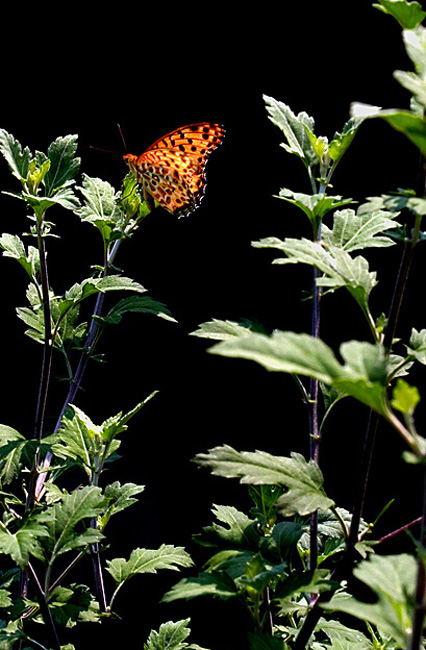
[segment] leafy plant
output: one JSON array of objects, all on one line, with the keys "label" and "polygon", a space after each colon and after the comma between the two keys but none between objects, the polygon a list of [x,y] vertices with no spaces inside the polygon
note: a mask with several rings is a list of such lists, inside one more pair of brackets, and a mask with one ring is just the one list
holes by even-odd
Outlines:
[{"label": "leafy plant", "polygon": [[[0,130],[0,151],[21,188],[8,194],[20,200],[29,212],[29,233],[2,233],[0,243],[4,257],[18,263],[27,276],[26,305],[17,309],[17,316],[26,325],[26,335],[42,347],[42,361],[33,436],[29,437],[6,425],[0,425],[0,473],[1,489],[0,552],[6,569],[1,575],[0,602],[0,646],[5,649],[15,647],[56,649],[73,647],[65,630],[85,622],[98,622],[113,615],[113,605],[120,589],[136,575],[189,567],[193,562],[184,548],[165,544],[156,549],[135,548],[128,559],[121,557],[104,560],[109,520],[136,502],[144,487],[133,483],[105,482],[105,468],[117,460],[123,435],[157,391],[140,401],[128,412],[111,415],[98,425],[76,404],[86,368],[106,327],[118,323],[127,312],[151,314],[174,321],[166,306],[148,296],[144,287],[118,270],[114,264],[120,245],[135,233],[149,211],[136,189],[134,180],[128,175],[118,193],[109,183],[83,175],[81,186],[75,184],[80,167],[75,134],[58,138],[48,147],[47,154],[24,147],[8,132]],[[47,212],[54,207],[71,211],[83,222],[93,224],[100,236],[100,257],[90,276],[75,283],[62,293],[54,291],[50,278],[47,257],[48,244],[56,235],[54,221],[47,221]],[[63,405],[56,405],[57,421],[52,430],[46,423],[47,405],[54,371],[60,370],[67,387]],[[95,592],[88,585],[73,582],[74,568],[91,560],[93,569]],[[146,647],[159,648],[169,633],[163,628],[157,640],[153,632]],[[184,621],[174,635],[181,640],[171,647],[192,647],[183,642],[187,634]],[[82,320],[80,308],[95,298],[89,323]],[[116,291],[122,297],[105,312],[104,297]],[[105,568],[115,585],[109,596],[104,581]]]},{"label": "leafy plant", "polygon": [[[397,338],[399,317],[414,254],[426,237],[421,227],[426,210],[426,197],[410,189],[368,199],[355,210],[351,199],[330,192],[335,170],[344,160],[354,138],[366,119],[383,119],[414,143],[423,157],[426,152],[425,106],[426,30],[421,24],[426,15],[418,2],[384,0],[374,6],[395,18],[402,28],[403,41],[415,71],[395,73],[395,77],[411,94],[410,108],[390,110],[353,103],[350,120],[330,140],[315,133],[315,120],[304,112],[297,114],[286,104],[266,95],[264,99],[269,118],[283,133],[285,151],[303,164],[311,190],[308,194],[283,187],[277,197],[286,208],[309,218],[311,238],[263,238],[252,246],[280,251],[274,265],[307,265],[312,268],[311,305],[311,329],[309,334],[275,330],[271,333],[248,321],[213,320],[200,325],[193,335],[215,341],[211,354],[254,361],[270,371],[288,373],[298,385],[308,414],[309,459],[298,453],[280,457],[264,451],[239,451],[225,444],[196,455],[195,462],[218,476],[237,479],[248,488],[253,505],[249,515],[230,506],[216,505],[213,510],[216,520],[194,539],[211,552],[200,573],[181,580],[164,596],[165,602],[208,595],[222,600],[237,599],[251,614],[253,625],[247,639],[252,650],[294,648],[348,649],[357,648],[422,648],[426,597],[425,562],[425,512],[414,522],[407,522],[404,531],[420,521],[421,533],[413,545],[413,554],[381,555],[380,539],[373,539],[375,523],[362,520],[377,425],[384,419],[401,438],[405,446],[404,461],[416,464],[425,473],[426,440],[417,429],[415,414],[422,392],[407,379],[414,368],[425,365],[426,329],[412,329],[408,341]],[[328,417],[335,404],[352,399],[366,406],[370,414],[359,466],[359,482],[352,511],[343,510],[327,494],[319,454],[323,437],[327,435]],[[370,339],[341,342],[338,352],[320,338],[320,322],[327,317],[338,290],[347,290],[368,328]],[[404,249],[390,309],[377,312],[371,297],[380,275],[369,267],[368,250],[398,245]],[[373,602],[363,602],[352,591],[355,580],[367,587]],[[364,622],[353,622],[338,617],[342,612]],[[401,531],[389,531],[386,540]]]}]

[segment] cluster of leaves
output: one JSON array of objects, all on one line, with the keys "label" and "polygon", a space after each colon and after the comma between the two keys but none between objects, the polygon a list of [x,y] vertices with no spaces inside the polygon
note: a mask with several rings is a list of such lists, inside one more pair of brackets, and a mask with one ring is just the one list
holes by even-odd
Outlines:
[{"label": "cluster of leaves", "polygon": [[[312,239],[269,237],[253,243],[254,247],[278,249],[281,256],[274,260],[275,265],[304,264],[313,267],[313,318],[318,322],[319,301],[326,306],[338,289],[347,290],[361,311],[371,333],[371,341],[348,341],[340,344],[339,355],[313,331],[309,334],[275,330],[271,335],[254,323],[213,320],[202,324],[192,335],[216,341],[210,353],[254,361],[270,371],[289,373],[301,388],[303,399],[319,418],[318,430],[308,433],[319,446],[329,411],[342,399],[354,398],[390,424],[404,440],[407,449],[405,460],[425,466],[426,440],[416,430],[414,414],[421,395],[406,379],[415,364],[426,365],[426,329],[412,329],[408,341],[394,340],[395,313],[373,313],[370,296],[378,281],[377,273],[371,269],[364,251],[404,244],[409,258],[426,235],[421,230],[422,217],[426,214],[426,200],[409,190],[370,199],[354,210],[350,199],[328,194],[331,178],[365,118],[381,117],[416,144],[422,154],[426,154],[425,92],[426,50],[426,29],[420,24],[426,15],[418,3],[404,0],[383,0],[378,7],[401,23],[406,50],[416,70],[394,75],[412,94],[411,110],[385,110],[353,104],[351,118],[331,141],[315,134],[315,120],[304,112],[296,115],[289,106],[268,96],[264,98],[269,117],[285,136],[284,149],[302,162],[308,175],[312,193],[300,193],[283,187],[277,198],[300,210],[312,226]],[[182,579],[164,597],[166,601],[210,595],[221,599],[238,598],[253,616],[253,633],[248,637],[252,650],[314,647],[323,649],[386,648],[420,647],[423,624],[421,592],[424,552],[420,553],[420,574],[414,555],[382,556],[375,554],[376,542],[368,538],[374,526],[363,523],[360,511],[351,513],[340,509],[324,490],[324,477],[314,455],[308,460],[296,452],[287,457],[277,457],[263,451],[238,451],[224,444],[196,457],[195,461],[220,477],[237,478],[248,487],[255,506],[249,516],[230,506],[214,506],[217,522],[205,529],[196,541],[215,550],[198,576]],[[372,591],[374,604],[361,602],[350,593],[344,580],[352,575]],[[362,620],[365,628],[344,626],[335,616],[340,611]],[[315,385],[321,387],[322,407],[312,391]],[[332,223],[323,222],[332,215]]]},{"label": "cluster of leaves", "polygon": [[[14,259],[30,279],[26,293],[27,306],[17,308],[17,317],[27,326],[26,334],[44,348],[34,437],[30,439],[7,425],[0,425],[0,501],[3,513],[0,522],[0,552],[9,566],[0,576],[0,646],[6,650],[18,643],[28,648],[71,649],[72,645],[61,645],[58,630],[86,622],[97,622],[113,613],[113,605],[121,588],[136,575],[191,566],[192,560],[183,548],[165,544],[156,549],[135,548],[128,557],[109,558],[102,566],[100,551],[107,547],[106,531],[110,519],[136,503],[144,487],[133,483],[105,483],[103,476],[106,466],[117,460],[122,436],[131,421],[154,395],[156,391],[140,402],[129,412],[114,415],[97,425],[74,402],[84,371],[105,326],[118,323],[126,312],[153,314],[174,321],[166,306],[148,297],[143,286],[120,272],[113,264],[119,245],[134,233],[148,212],[130,176],[126,176],[119,192],[102,180],[83,175],[81,187],[76,185],[75,177],[80,167],[80,159],[76,157],[77,136],[58,137],[44,153],[33,154],[6,131],[0,129],[0,150],[14,176],[21,183],[21,191],[7,193],[25,202],[31,223],[30,231],[22,235],[2,233],[0,243],[4,257]],[[94,265],[91,276],[74,284],[61,295],[52,290],[47,269],[46,243],[53,237],[55,224],[46,220],[46,211],[54,206],[70,210],[84,222],[92,224],[101,235],[100,264]],[[58,351],[64,362],[69,389],[53,433],[46,432],[43,415],[51,377],[50,367]],[[151,634],[146,649],[162,648],[173,630],[177,645],[166,647],[192,648],[183,641],[189,634],[186,620]],[[74,567],[91,559],[94,570],[96,594],[86,584],[73,583]],[[89,324],[80,320],[80,305],[94,296],[96,301]],[[102,313],[104,294],[123,290],[127,295]],[[111,595],[107,596],[103,576],[105,570],[113,584]],[[29,237],[32,243],[27,246],[23,237]],[[70,476],[65,484],[61,479],[66,474]]]}]

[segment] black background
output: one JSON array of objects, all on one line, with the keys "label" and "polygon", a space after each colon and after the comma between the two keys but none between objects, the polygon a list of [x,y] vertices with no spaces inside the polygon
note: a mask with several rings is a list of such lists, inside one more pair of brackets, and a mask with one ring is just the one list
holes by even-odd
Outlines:
[{"label": "black background", "polygon": [[[187,335],[201,323],[214,317],[223,319],[256,318],[266,327],[310,331],[310,304],[301,301],[303,290],[311,285],[309,268],[271,266],[274,251],[254,250],[249,243],[264,236],[310,236],[308,220],[272,196],[285,186],[295,191],[311,191],[302,164],[279,147],[282,134],[267,118],[262,95],[267,94],[315,117],[317,135],[333,136],[348,119],[350,103],[355,100],[388,107],[407,107],[409,97],[391,76],[394,69],[410,69],[397,24],[363,0],[354,3],[314,2],[167,7],[163,5],[79,3],[59,8],[20,8],[3,23],[11,41],[2,43],[0,125],[33,151],[45,150],[57,136],[77,133],[83,173],[107,180],[118,189],[126,169],[121,157],[124,152],[116,124],[120,123],[130,153],[139,153],[160,136],[186,123],[211,120],[225,124],[226,139],[207,164],[208,186],[202,206],[190,217],[178,220],[159,208],[144,221],[133,239],[122,245],[116,262],[126,274],[144,285],[152,297],[167,304],[179,324],[132,314],[106,332],[98,350],[107,355],[108,365],[91,365],[77,403],[96,422],[132,407],[156,388],[159,393],[133,422],[122,443],[123,460],[110,472],[110,478],[147,485],[138,504],[110,524],[111,544],[107,557],[127,556],[134,547],[154,548],[164,542],[184,546],[198,559],[204,558],[190,538],[209,522],[212,503],[248,507],[246,493],[236,482],[214,478],[190,462],[195,454],[226,442],[241,450],[258,448],[285,456],[293,449],[307,454],[306,415],[294,383],[285,375],[270,373],[251,363],[207,355],[205,341]],[[193,641],[214,650],[244,647],[240,628],[248,623],[237,605],[205,601],[158,606],[159,597],[180,577],[178,573],[136,577],[115,603],[123,621],[88,627],[76,638],[82,650],[94,644],[112,649],[124,637],[140,648],[150,629],[167,620],[192,616]],[[23,335],[24,325],[15,319],[15,307],[25,304],[26,279],[16,265],[6,258],[1,259],[2,310],[2,422],[32,436],[41,349]],[[361,201],[368,196],[416,184],[417,150],[382,122],[365,122],[333,179],[335,193]],[[328,493],[342,506],[351,508],[367,412],[362,406],[344,401],[330,420],[321,452]],[[392,496],[398,501],[383,523],[383,534],[420,513],[415,469],[400,462],[402,447],[393,432],[381,427],[366,516],[373,519]],[[60,239],[49,240],[50,280],[58,294],[88,275],[90,264],[101,263],[101,242],[95,230],[70,213],[51,210]],[[322,337],[336,349],[343,340],[370,338],[355,302],[340,292],[324,300]],[[374,315],[387,310],[399,259],[397,247],[367,255],[381,282],[372,295]],[[399,334],[424,327],[423,306],[416,289],[425,267],[419,256]],[[20,233],[28,228],[24,205],[4,195],[0,197],[2,232]],[[48,425],[53,426],[65,392],[64,384],[52,390],[48,408]],[[2,162],[1,190],[19,189]],[[102,153],[91,146],[116,150],[118,155]]]}]

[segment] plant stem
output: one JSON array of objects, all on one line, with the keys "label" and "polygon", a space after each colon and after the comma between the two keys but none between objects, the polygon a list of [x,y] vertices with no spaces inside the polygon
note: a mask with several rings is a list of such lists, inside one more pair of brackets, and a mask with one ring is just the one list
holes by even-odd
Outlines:
[{"label": "plant stem", "polygon": [[[41,231],[42,227],[42,222],[38,222],[38,246],[40,261],[40,271],[42,292],[44,323],[44,341],[42,361],[38,395],[36,409],[34,431],[34,438],[41,442],[43,436],[44,422],[51,370],[52,359],[51,316],[47,262],[46,255],[45,240]],[[37,450],[34,459],[31,473],[26,502],[26,510],[31,509],[34,503],[39,461],[39,450]]]},{"label": "plant stem", "polygon": [[61,645],[57,633],[56,627],[46,599],[46,596],[41,586],[37,576],[30,562],[27,567],[28,576],[32,581],[36,588],[37,597],[44,622],[50,638],[50,644],[53,650],[61,650]]},{"label": "plant stem", "polygon": [[[310,458],[319,464],[319,454],[320,442],[318,408],[319,384],[318,379],[311,379],[309,386],[309,396],[308,407],[310,446]],[[313,337],[318,338],[320,329],[320,300],[321,294],[320,289],[317,284],[317,279],[319,272],[317,267],[313,267],[313,274],[311,332]],[[311,516],[310,525],[310,568],[312,572],[316,568],[318,559],[318,515],[315,511]],[[315,242],[319,240],[321,236],[321,228],[320,224],[314,233]]]},{"label": "plant stem", "polygon": [[[99,331],[99,327],[96,321],[96,317],[100,316],[103,306],[105,295],[104,293],[98,293],[94,309],[92,316],[84,349],[81,354],[77,369],[70,383],[69,389],[65,399],[54,429],[54,434],[59,430],[64,413],[69,404],[73,403],[77,393],[80,388],[83,377],[89,361],[94,351]],[[52,454],[47,452],[43,467],[43,471],[38,477],[35,491],[36,499],[40,498],[43,492],[43,488],[47,475],[47,471],[50,466],[52,458]],[[107,275],[110,266],[112,265],[118,250],[121,240],[117,240],[114,244],[110,253],[105,261],[103,275]]]}]

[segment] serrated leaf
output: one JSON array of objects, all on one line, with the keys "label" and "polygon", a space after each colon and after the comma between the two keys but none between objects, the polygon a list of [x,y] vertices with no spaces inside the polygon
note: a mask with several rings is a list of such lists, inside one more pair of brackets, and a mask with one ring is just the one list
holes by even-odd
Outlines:
[{"label": "serrated leaf", "polygon": [[45,513],[36,513],[27,517],[16,532],[10,532],[4,529],[0,530],[0,549],[2,553],[10,555],[13,561],[22,569],[28,564],[30,556],[34,556],[38,559],[43,560],[44,556],[42,545],[42,540],[49,536],[47,525],[47,517]]},{"label": "serrated leaf", "polygon": [[175,622],[169,621],[161,625],[158,632],[153,630],[151,631],[146,643],[144,645],[144,650],[182,650],[186,649],[191,650],[205,650],[198,645],[190,644],[189,646],[186,640],[189,636],[191,631],[189,628],[190,618]]},{"label": "serrated leaf", "polygon": [[294,192],[286,188],[282,188],[277,198],[282,199],[296,206],[304,212],[313,225],[318,225],[327,213],[338,208],[352,203],[352,199],[345,199],[340,196],[329,196],[323,193],[315,194],[307,194]]},{"label": "serrated leaf", "polygon": [[132,551],[128,560],[121,558],[116,558],[112,560],[107,560],[107,570],[110,574],[119,587],[126,581],[138,574],[149,573],[157,573],[158,570],[168,569],[169,570],[179,570],[180,567],[186,568],[193,565],[192,559],[184,548],[163,544],[156,550],[149,549],[137,548]]},{"label": "serrated leaf", "polygon": [[347,595],[335,595],[329,603],[321,606],[327,610],[344,612],[371,623],[391,636],[400,645],[397,647],[407,647],[408,642],[412,628],[412,622],[415,586],[416,580],[416,561],[413,556],[405,554],[387,556],[371,555],[368,560],[362,561],[354,570],[354,576],[371,588],[377,597],[377,602],[371,603],[365,603]]},{"label": "serrated leaf", "polygon": [[211,526],[203,527],[203,533],[196,538],[201,544],[210,545],[224,544],[228,547],[249,548],[253,546],[253,540],[258,539],[259,535],[255,531],[253,526],[255,521],[232,506],[223,506],[213,504],[212,511],[218,521],[227,525],[223,526],[215,522]]},{"label": "serrated leaf", "polygon": [[317,464],[312,461],[307,462],[302,455],[294,453],[289,457],[277,457],[262,451],[250,452],[239,452],[228,445],[211,449],[207,454],[198,454],[194,460],[200,465],[208,467],[213,474],[227,478],[239,478],[242,484],[255,484],[284,485],[288,490],[277,502],[277,506],[284,516],[289,516],[294,514],[307,515],[319,508],[326,509],[334,505],[333,501],[327,497],[323,488],[323,475]]},{"label": "serrated leaf", "polygon": [[119,324],[124,314],[132,312],[135,313],[143,313],[152,314],[172,322],[177,322],[172,316],[169,310],[164,304],[154,300],[148,296],[134,296],[122,299],[113,307],[112,307],[104,317],[95,319],[99,322],[107,324]]},{"label": "serrated leaf", "polygon": [[84,197],[84,205],[77,211],[83,221],[87,221],[99,227],[104,223],[115,222],[121,217],[119,208],[117,204],[115,188],[106,181],[83,174],[83,186],[78,188]]},{"label": "serrated leaf", "polygon": [[[104,498],[100,488],[93,486],[86,486],[76,490],[72,493],[62,495],[61,501],[53,504],[49,511],[52,515],[47,523],[49,532],[48,542],[46,545],[48,550],[54,558],[73,549],[88,545],[100,541],[104,537],[100,531],[89,526],[89,521],[101,514],[104,506]],[[79,526],[81,522],[87,522],[87,527],[81,532]]]},{"label": "serrated leaf", "polygon": [[322,226],[322,240],[327,245],[342,249],[349,253],[361,249],[372,247],[384,247],[394,245],[394,242],[388,237],[383,235],[384,232],[399,226],[398,222],[389,217],[392,213],[386,211],[378,210],[356,214],[354,210],[350,209],[336,211],[333,217],[333,228],[329,229],[324,223]]},{"label": "serrated leaf", "polygon": [[331,642],[331,650],[373,650],[373,643],[361,632],[359,630],[347,627],[340,622],[335,620],[326,620],[322,617],[317,625],[317,629],[325,633]]},{"label": "serrated leaf", "polygon": [[212,319],[214,320],[200,324],[198,329],[190,333],[190,335],[215,340],[224,340],[245,335],[251,332],[262,332],[266,333],[266,330],[257,322],[248,319],[237,322],[229,320],[225,321],[217,319]]},{"label": "serrated leaf", "polygon": [[71,584],[69,587],[58,586],[50,593],[49,600],[49,608],[56,623],[64,626],[71,627],[80,622],[98,622],[100,619],[99,605],[98,604],[86,585]]},{"label": "serrated leaf", "polygon": [[407,30],[411,30],[419,25],[424,20],[426,13],[422,9],[421,4],[415,1],[411,2],[407,2],[407,0],[379,0],[379,4],[373,4],[373,6],[381,11],[394,17],[399,23],[402,28]]},{"label": "serrated leaf", "polygon": [[99,529],[103,531],[110,518],[117,513],[122,511],[137,502],[135,496],[139,494],[144,490],[144,486],[128,483],[121,485],[119,481],[115,481],[115,482],[106,486],[104,493],[105,499],[108,505],[99,522]]},{"label": "serrated leaf", "polygon": [[3,233],[0,239],[0,246],[3,250],[3,256],[15,259],[24,269],[31,279],[38,273],[40,267],[39,254],[38,249],[32,246],[28,246],[28,254],[23,243],[19,236],[6,233]]},{"label": "serrated leaf", "polygon": [[13,136],[3,129],[0,129],[0,151],[4,157],[13,175],[19,180],[26,178],[29,169],[29,165],[32,155],[28,147],[22,150],[22,146]]},{"label": "serrated leaf", "polygon": [[309,136],[305,126],[313,133],[314,127],[314,120],[303,111],[296,116],[289,106],[268,96],[263,96],[266,105],[266,109],[269,115],[269,119],[282,130],[285,136],[287,143],[282,145],[289,153],[296,154],[301,160],[308,167],[318,164],[319,160],[311,144]]},{"label": "serrated leaf", "polygon": [[242,338],[224,341],[211,347],[208,352],[228,357],[243,358],[255,361],[269,370],[298,374],[311,377],[331,386],[343,393],[354,397],[382,415],[387,415],[387,399],[386,392],[389,367],[387,358],[381,346],[362,342],[353,341],[342,345],[340,350],[346,364],[340,364],[333,352],[322,340],[309,335],[276,331],[270,336],[254,333]]},{"label": "serrated leaf", "polygon": [[330,245],[326,247],[321,243],[304,238],[298,239],[288,238],[283,241],[273,238],[268,238],[254,244],[257,247],[277,248],[286,254],[287,258],[278,258],[273,261],[277,264],[302,263],[317,267],[325,275],[317,278],[317,285],[325,287],[329,290],[335,290],[344,286],[357,301],[364,313],[368,313],[368,304],[370,293],[377,283],[375,271],[370,273],[367,260],[361,256],[352,257],[343,249]]},{"label": "serrated leaf", "polygon": [[[46,194],[50,195],[56,190],[64,185],[74,178],[78,171],[80,166],[80,159],[75,157],[78,135],[68,135],[63,137],[58,137],[55,141],[50,144],[47,154],[50,161],[50,167],[45,179]],[[75,198],[74,208],[78,205]],[[55,197],[59,196],[55,192]]]},{"label": "serrated leaf", "polygon": [[228,599],[237,595],[237,590],[233,581],[223,572],[212,572],[208,573],[204,572],[197,577],[186,578],[181,580],[176,584],[162,597],[161,602],[171,602],[175,600],[184,599],[188,600],[200,596],[213,596],[222,599]]}]

